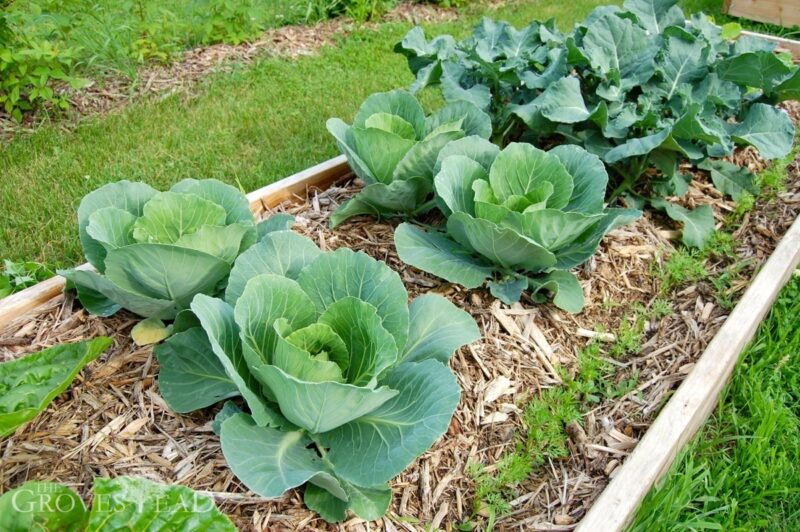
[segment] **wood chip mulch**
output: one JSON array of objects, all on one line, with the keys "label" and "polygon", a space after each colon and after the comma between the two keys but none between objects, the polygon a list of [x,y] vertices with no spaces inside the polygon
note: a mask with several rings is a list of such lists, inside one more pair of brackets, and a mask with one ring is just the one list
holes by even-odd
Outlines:
[{"label": "wood chip mulch", "polygon": [[[136,318],[124,312],[106,320],[88,316],[71,294],[59,297],[35,315],[21,318],[0,331],[0,360],[10,359],[57,344],[108,334],[115,341],[107,353],[86,368],[71,387],[33,421],[0,443],[0,493],[32,479],[64,482],[89,500],[92,481],[97,476],[138,475],[209,492],[242,530],[273,530],[277,529],[422,530],[424,524],[447,529],[473,517],[474,482],[464,471],[471,461],[486,465],[490,473],[503,454],[515,445],[515,434],[524,429],[520,409],[544,390],[562,384],[556,366],[573,375],[577,370],[577,355],[591,340],[608,341],[636,304],[648,309],[662,293],[652,272],[674,248],[675,231],[666,220],[648,214],[631,226],[620,228],[605,238],[597,254],[577,271],[588,301],[581,315],[569,315],[550,305],[534,305],[528,299],[509,307],[498,302],[484,290],[464,290],[400,263],[392,239],[395,223],[356,218],[332,231],[327,228],[328,214],[357,190],[358,184],[349,183],[324,190],[311,190],[309,201],[285,204],[277,210],[297,216],[297,229],[326,250],[347,246],[385,261],[400,274],[411,296],[431,291],[445,295],[476,318],[484,339],[458,351],[451,362],[463,391],[461,402],[446,435],[393,482],[394,498],[386,518],[368,526],[356,517],[337,527],[327,525],[303,506],[300,490],[292,490],[278,500],[267,501],[248,492],[229,471],[210,425],[217,407],[182,417],[171,412],[158,394],[158,366],[149,347],[135,347],[128,336]],[[728,314],[717,302],[711,281],[703,280],[670,294],[672,314],[646,322],[638,354],[612,359],[604,347],[604,358],[617,369],[612,384],[633,378],[635,386],[621,397],[601,402],[584,415],[582,424],[567,426],[569,456],[550,459],[519,486],[509,514],[498,518],[498,529],[569,530],[581,518],[701,354]],[[800,211],[800,158],[790,163],[786,191],[770,199],[759,199],[735,233],[736,257],[709,260],[709,278],[736,264],[742,274],[730,288],[735,300]],[[719,223],[736,207],[717,193],[704,175],[700,175],[685,201],[688,205],[711,204]],[[760,169],[764,163],[746,149],[733,159]]]}]

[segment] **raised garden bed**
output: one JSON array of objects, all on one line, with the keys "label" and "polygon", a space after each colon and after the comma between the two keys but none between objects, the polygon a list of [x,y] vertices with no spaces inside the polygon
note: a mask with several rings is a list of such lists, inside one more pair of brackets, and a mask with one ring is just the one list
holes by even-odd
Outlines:
[{"label": "raised garden bed", "polygon": [[[572,316],[551,304],[536,305],[528,294],[518,303],[504,305],[485,289],[468,290],[402,263],[394,245],[397,222],[355,218],[331,230],[332,213],[362,188],[341,156],[247,195],[251,210],[261,217],[278,213],[294,214],[297,230],[325,251],[347,247],[386,262],[399,275],[410,297],[437,292],[473,315],[483,338],[459,350],[450,362],[462,391],[461,400],[444,436],[392,482],[393,498],[379,525],[386,530],[448,527],[465,522],[502,528],[622,530],[641,500],[710,412],[740,353],[800,258],[800,158],[789,162],[786,189],[772,190],[742,211],[711,184],[706,173],[676,159],[674,171],[692,172],[687,194],[675,200],[677,212],[705,212],[711,222],[734,233],[704,248],[705,265],[687,250],[675,251],[676,226],[652,211],[607,236],[594,256],[574,270],[587,302],[582,311]],[[123,311],[106,320],[88,315],[70,292],[63,294],[64,279],[57,277],[0,302],[0,357],[10,360],[55,344],[105,335],[114,338],[110,352],[89,364],[81,379],[37,418],[0,443],[0,489],[4,492],[31,479],[60,481],[90,498],[89,488],[97,476],[137,475],[210,493],[241,529],[331,528],[304,504],[301,490],[292,489],[275,500],[248,493],[227,464],[211,425],[218,405],[186,415],[176,414],[162,398],[153,348],[134,345],[131,330],[139,318]],[[488,504],[480,486],[508,467],[507,459],[525,448],[522,470],[490,494],[504,500],[501,512]],[[734,152],[728,161],[757,172],[765,165],[751,146]],[[412,210],[426,224],[441,222],[441,216],[421,208]],[[409,136],[397,138],[413,143],[426,141],[408,122]],[[581,376],[587,357],[598,365],[594,377]],[[783,151],[764,145],[774,158],[788,152],[792,139],[787,133]],[[444,124],[444,135],[467,126],[463,120]],[[782,105],[796,124],[800,116],[798,104]],[[686,266],[667,263],[672,252],[685,254]],[[284,432],[296,443],[306,434],[293,427]],[[634,177],[654,177],[642,160]],[[367,120],[390,121],[390,114],[374,112]],[[367,528],[363,520],[352,518],[344,527]],[[341,132],[350,126],[335,120],[328,129]],[[245,204],[240,204],[250,229],[254,228]],[[323,462],[328,451],[313,439]],[[247,359],[248,371],[264,368]],[[555,83],[576,84],[569,77]],[[402,129],[402,119],[388,124]]]},{"label": "raised garden bed", "polygon": [[[255,213],[288,212],[298,217],[297,229],[325,250],[345,246],[371,254],[398,270],[411,296],[430,291],[443,294],[474,315],[485,338],[459,351],[452,362],[462,389],[462,400],[446,435],[392,483],[395,495],[382,528],[412,530],[461,522],[471,517],[475,483],[465,471],[469,462],[483,463],[490,473],[499,459],[516,444],[513,435],[523,427],[519,405],[562,383],[563,376],[576,371],[578,354],[597,330],[616,331],[633,305],[649,306],[662,294],[658,279],[650,274],[673,244],[661,221],[648,216],[607,236],[598,254],[577,272],[588,298],[583,313],[573,316],[546,305],[501,305],[484,290],[464,290],[406,266],[397,258],[393,245],[393,224],[359,218],[333,231],[326,226],[331,211],[358,190],[340,157],[248,195]],[[800,258],[800,222],[788,228],[800,212],[800,161],[793,161],[786,192],[771,201],[760,200],[735,234],[738,259],[751,277],[773,252],[783,234],[785,241],[744,297],[745,301],[730,315],[716,303],[710,286],[703,280],[671,295],[672,314],[647,322],[639,354],[611,362],[617,367],[615,383],[638,374],[637,386],[617,399],[602,401],[583,417],[583,427],[570,426],[569,455],[561,459],[549,459],[522,484],[508,514],[497,519],[498,528],[572,529],[590,510],[584,530],[619,529],[652,484],[711,409],[743,345]],[[80,340],[104,333],[115,340],[107,355],[89,365],[81,380],[31,423],[0,443],[0,490],[5,491],[30,479],[61,481],[87,496],[95,476],[139,475],[212,493],[241,529],[265,529],[276,526],[299,529],[328,527],[305,507],[297,489],[271,502],[247,493],[228,468],[209,424],[217,407],[184,417],[171,412],[159,395],[152,349],[133,346],[129,333],[137,318],[125,312],[106,320],[87,315],[70,294],[60,295],[63,281],[59,277],[0,302],[0,351],[4,361],[59,342]],[[718,220],[735,207],[702,180],[690,190],[689,203],[713,205]],[[736,154],[739,164],[759,164],[748,149]],[[684,378],[687,382],[656,418],[665,401]],[[358,530],[364,521],[353,519],[344,526]],[[731,259],[720,259],[712,270],[723,269]],[[617,478],[602,497],[610,476]],[[733,286],[737,298],[746,286]]]}]

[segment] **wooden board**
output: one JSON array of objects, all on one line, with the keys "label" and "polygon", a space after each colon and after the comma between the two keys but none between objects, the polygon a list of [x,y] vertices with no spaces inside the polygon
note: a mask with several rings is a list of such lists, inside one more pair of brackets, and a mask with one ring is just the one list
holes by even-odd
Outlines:
[{"label": "wooden board", "polygon": [[[786,51],[792,54],[795,60],[800,60],[800,41],[788,39],[771,35],[748,31],[742,31],[742,35],[747,35],[771,41],[778,45],[778,51]],[[800,0],[797,0],[799,4]],[[799,6],[797,10],[800,10]]]},{"label": "wooden board", "polygon": [[725,0],[723,11],[730,15],[749,19],[757,21],[775,24],[789,28],[793,26],[800,25],[800,0]]},{"label": "wooden board", "polygon": [[580,523],[577,530],[581,532],[621,531],[634,517],[639,505],[651,488],[670,468],[678,453],[702,425],[718,401],[719,395],[732,373],[743,349],[756,332],[757,328],[800,261],[800,216],[795,221],[702,355],[688,376],[669,401],[626,461]]},{"label": "wooden board", "polygon": [[[297,196],[304,196],[307,190],[312,187],[325,188],[350,176],[351,172],[344,156],[339,156],[249,193],[247,198],[254,213],[258,216],[265,211]],[[59,275],[0,300],[0,332],[10,322],[40,307],[61,294],[65,284],[65,279]],[[91,264],[85,263],[77,268],[92,269]]]}]

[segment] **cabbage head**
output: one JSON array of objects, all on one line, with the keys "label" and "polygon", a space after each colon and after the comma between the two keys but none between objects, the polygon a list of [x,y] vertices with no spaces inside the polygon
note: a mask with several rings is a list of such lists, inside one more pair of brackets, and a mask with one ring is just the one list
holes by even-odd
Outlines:
[{"label": "cabbage head", "polygon": [[191,412],[230,397],[242,396],[248,412],[227,401],[212,426],[220,436],[222,451],[233,472],[250,490],[264,497],[280,497],[285,491],[305,484],[305,503],[328,521],[343,521],[348,510],[369,521],[384,515],[392,496],[388,483],[446,431],[460,396],[458,384],[447,363],[455,350],[481,336],[472,317],[442,297],[431,294],[419,296],[408,305],[408,295],[399,276],[384,263],[346,248],[324,253],[310,240],[290,231],[276,231],[241,255],[234,265],[223,300],[197,294],[191,305],[196,321],[182,320],[180,329],[155,351],[160,364],[159,387],[167,405],[179,412]]},{"label": "cabbage head", "polygon": [[224,289],[233,263],[237,256],[258,241],[260,235],[276,227],[286,228],[293,218],[279,215],[257,225],[246,198],[238,189],[213,179],[202,180],[184,179],[165,192],[160,192],[145,183],[124,180],[106,185],[83,197],[78,209],[79,236],[86,258],[96,271],[75,269],[60,272],[76,290],[81,303],[92,315],[109,316],[123,308],[146,318],[173,319],[179,311],[187,308],[196,294],[216,295]]},{"label": "cabbage head", "polygon": [[554,304],[565,310],[578,313],[583,305],[583,294],[577,279],[569,270],[591,258],[606,232],[639,218],[641,211],[604,207],[604,195],[608,177],[601,159],[574,145],[563,145],[546,152],[529,144],[513,143],[502,150],[486,140],[472,137],[452,142],[440,153],[434,191],[447,217],[445,232],[426,231],[405,222],[396,229],[395,241],[399,256],[406,263],[467,288],[477,288],[488,278],[492,294],[509,304],[518,300],[524,290],[530,289],[532,297],[541,302],[546,292],[555,294]]},{"label": "cabbage head", "polygon": [[359,109],[351,126],[336,117],[328,120],[327,127],[355,173],[366,185],[356,196],[340,206],[331,217],[331,228],[353,216],[365,214],[380,218],[396,216],[412,217],[434,207],[434,203],[430,200],[433,186],[434,168],[440,150],[450,141],[473,135],[488,139],[492,132],[491,117],[469,102],[454,102],[426,117],[422,107],[411,93],[401,90],[370,95]]}]

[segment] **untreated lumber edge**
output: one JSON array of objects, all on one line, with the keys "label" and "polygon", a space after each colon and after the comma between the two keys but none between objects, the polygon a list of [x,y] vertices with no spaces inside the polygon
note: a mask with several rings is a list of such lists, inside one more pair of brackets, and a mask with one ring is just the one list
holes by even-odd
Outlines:
[{"label": "untreated lumber edge", "polygon": [[[349,176],[351,172],[344,156],[338,156],[247,194],[251,209],[257,216],[285,201],[304,196],[307,190],[312,187],[323,189]],[[65,285],[65,279],[60,276],[55,276],[33,286],[0,300],[0,332],[9,323],[44,305],[61,294]],[[81,269],[92,269],[91,265],[86,263],[77,267]]]},{"label": "untreated lumber edge", "polygon": [[772,24],[786,28],[790,28],[796,25],[800,25],[800,12],[797,8],[796,0],[725,0],[723,7],[723,12],[733,16],[760,22]]},{"label": "untreated lumber edge", "polygon": [[754,335],[759,325],[800,261],[800,217],[798,217],[781,240],[777,247],[751,283],[741,299],[707,347],[687,377],[658,415],[641,440],[578,525],[577,532],[614,532],[623,530],[634,517],[639,505],[652,487],[667,473],[681,449],[696,433],[717,403],[722,390],[732,374],[741,353]]},{"label": "untreated lumber edge", "polygon": [[741,34],[770,41],[776,44],[779,49],[783,49],[791,53],[795,59],[800,60],[800,41],[788,39],[780,37],[751,31],[743,30]]}]

